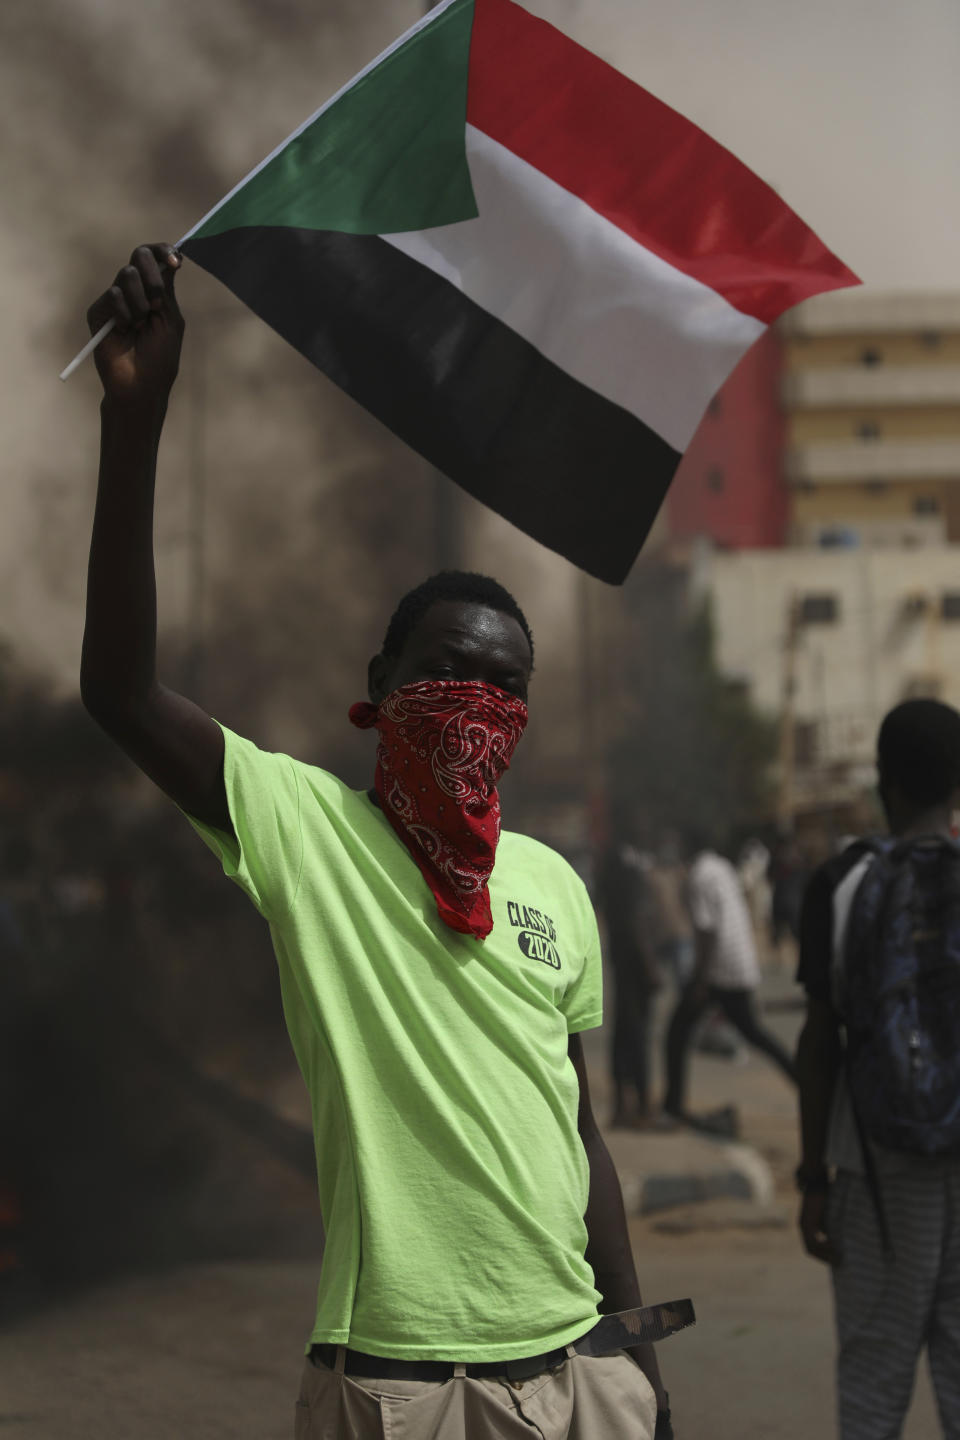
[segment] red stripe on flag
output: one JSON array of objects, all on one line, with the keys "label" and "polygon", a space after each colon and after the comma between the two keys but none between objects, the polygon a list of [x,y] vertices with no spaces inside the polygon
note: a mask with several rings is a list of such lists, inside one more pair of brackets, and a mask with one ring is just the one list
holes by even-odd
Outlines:
[{"label": "red stripe on flag", "polygon": [[725,297],[735,308],[768,324],[793,305],[814,294],[859,283],[857,277],[825,247],[812,230],[756,175],[702,130],[576,42],[510,0],[475,0],[468,110],[469,122],[577,196],[652,252]]}]

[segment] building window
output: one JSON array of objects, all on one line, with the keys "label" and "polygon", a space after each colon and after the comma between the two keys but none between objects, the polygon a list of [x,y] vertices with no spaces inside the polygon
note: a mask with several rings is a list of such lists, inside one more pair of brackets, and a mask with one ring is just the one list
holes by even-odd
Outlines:
[{"label": "building window", "polygon": [[936,349],[940,347],[942,340],[942,336],[940,332],[932,330],[922,331],[919,337],[920,343],[925,349]]},{"label": "building window", "polygon": [[865,488],[869,494],[876,495],[880,495],[886,492],[888,487],[888,482],[884,480],[875,478],[871,478],[864,482]]},{"label": "building window", "polygon": [[859,438],[866,440],[875,440],[880,438],[881,434],[881,427],[879,423],[872,420],[862,421],[858,423],[856,432]]},{"label": "building window", "polygon": [[946,621],[960,621],[960,592],[954,591],[945,591],[941,598],[941,616]]},{"label": "building window", "polygon": [[818,543],[821,548],[830,549],[845,549],[856,548],[860,542],[859,532],[853,527],[846,525],[827,526],[820,530],[818,538]]},{"label": "building window", "polygon": [[936,515],[940,513],[940,502],[936,497],[930,496],[922,496],[914,499],[913,504],[913,510],[916,515]]},{"label": "building window", "polygon": [[707,474],[706,480],[707,488],[713,493],[722,493],[725,488],[725,478],[723,468],[716,465],[710,468]]},{"label": "building window", "polygon": [[831,593],[816,593],[803,596],[800,606],[800,620],[805,625],[830,624],[836,623],[839,617],[839,606],[838,597]]},{"label": "building window", "polygon": [[868,347],[861,352],[860,357],[860,363],[865,366],[872,367],[881,364],[883,360],[882,352],[874,347]]}]

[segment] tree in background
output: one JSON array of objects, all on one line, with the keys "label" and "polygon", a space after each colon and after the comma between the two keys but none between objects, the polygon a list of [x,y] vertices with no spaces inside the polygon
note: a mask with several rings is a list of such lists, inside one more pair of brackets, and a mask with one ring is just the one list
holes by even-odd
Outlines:
[{"label": "tree in background", "polygon": [[631,647],[624,677],[624,722],[609,749],[609,792],[614,811],[623,808],[637,816],[650,839],[679,825],[693,824],[715,836],[721,847],[769,822],[772,806],[770,770],[776,753],[776,722],[757,711],[743,687],[723,675],[717,667],[710,607],[704,602],[691,613],[684,600],[686,581],[656,565],[639,576],[629,598],[633,601],[635,642]]}]

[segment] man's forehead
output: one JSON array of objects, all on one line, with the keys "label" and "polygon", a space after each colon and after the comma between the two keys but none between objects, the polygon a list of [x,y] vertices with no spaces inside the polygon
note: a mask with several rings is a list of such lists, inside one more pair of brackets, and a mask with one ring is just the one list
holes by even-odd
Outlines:
[{"label": "man's forehead", "polygon": [[425,613],[411,632],[410,641],[416,644],[448,643],[461,645],[494,644],[521,648],[528,656],[530,647],[523,629],[514,617],[496,609],[479,603],[445,600],[436,602]]}]

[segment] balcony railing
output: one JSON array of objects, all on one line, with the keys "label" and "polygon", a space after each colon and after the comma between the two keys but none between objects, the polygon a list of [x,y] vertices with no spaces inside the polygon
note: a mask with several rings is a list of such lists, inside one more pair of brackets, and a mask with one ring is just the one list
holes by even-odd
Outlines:
[{"label": "balcony railing", "polygon": [[960,365],[917,365],[868,368],[859,366],[817,367],[785,373],[782,382],[782,401],[788,409],[812,407],[833,408],[872,406],[935,406],[960,404]]},{"label": "balcony railing", "polygon": [[788,336],[849,334],[864,331],[891,333],[934,331],[941,333],[960,329],[960,292],[889,292],[849,290],[832,292],[811,298],[793,309],[779,323],[780,331]]},{"label": "balcony railing", "polygon": [[787,453],[786,474],[791,482],[815,481],[820,483],[861,481],[960,479],[960,437],[935,439],[836,441],[815,442],[795,447]]}]

